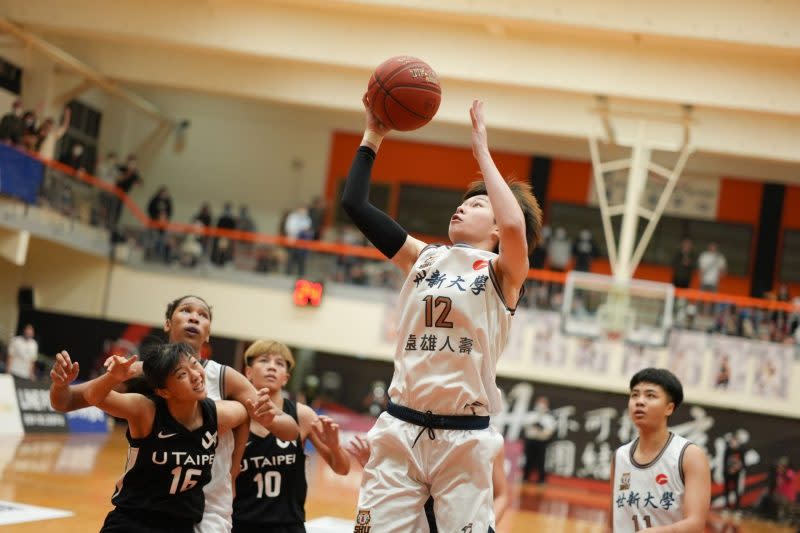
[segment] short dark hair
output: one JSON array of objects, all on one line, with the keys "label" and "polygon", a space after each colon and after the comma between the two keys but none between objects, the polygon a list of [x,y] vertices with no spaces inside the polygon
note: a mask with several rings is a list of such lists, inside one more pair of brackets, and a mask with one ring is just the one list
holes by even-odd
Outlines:
[{"label": "short dark hair", "polygon": [[182,296],[168,303],[166,309],[165,316],[167,320],[171,320],[172,316],[176,310],[186,299],[191,298],[195,298],[199,300],[205,304],[209,311],[209,320],[213,319],[212,318],[212,309],[210,305],[202,298],[198,296],[189,294]]},{"label": "short dark hair", "polygon": [[[529,255],[541,241],[542,223],[542,210],[529,184],[511,179],[508,181],[508,185],[522,211],[525,222],[526,238]],[[463,196],[462,201],[475,196],[482,195],[489,195],[484,181],[481,180],[472,182]]]},{"label": "short dark hair", "polygon": [[679,380],[673,373],[666,369],[650,367],[640,370],[631,378],[629,387],[631,390],[640,383],[651,383],[659,386],[666,392],[676,409],[680,406],[683,401],[683,391],[682,386]]},{"label": "short dark hair", "polygon": [[189,345],[185,343],[172,343],[170,344],[157,344],[149,347],[142,353],[143,369],[144,375],[147,382],[153,389],[162,389],[166,387],[166,382],[169,375],[177,366],[184,357],[192,357],[196,355],[194,349]]}]

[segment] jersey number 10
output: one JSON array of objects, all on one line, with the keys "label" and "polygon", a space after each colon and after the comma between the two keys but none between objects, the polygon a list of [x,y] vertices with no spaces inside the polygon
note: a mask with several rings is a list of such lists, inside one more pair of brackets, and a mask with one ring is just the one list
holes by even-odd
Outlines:
[{"label": "jersey number 10", "polygon": [[281,476],[280,472],[270,471],[263,473],[263,480],[261,473],[257,473],[254,478],[254,480],[258,486],[257,489],[257,498],[268,497],[275,497],[280,494],[281,482]]}]

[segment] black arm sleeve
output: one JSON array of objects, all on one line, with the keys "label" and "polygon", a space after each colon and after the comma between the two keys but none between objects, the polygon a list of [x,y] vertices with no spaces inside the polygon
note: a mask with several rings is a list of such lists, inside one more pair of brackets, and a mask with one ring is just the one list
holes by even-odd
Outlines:
[{"label": "black arm sleeve", "polygon": [[357,151],[347,178],[342,196],[342,206],[353,222],[371,243],[389,259],[393,258],[404,244],[408,234],[399,224],[385,213],[368,202],[369,182],[372,168],[376,155],[374,151],[368,147],[362,145]]}]

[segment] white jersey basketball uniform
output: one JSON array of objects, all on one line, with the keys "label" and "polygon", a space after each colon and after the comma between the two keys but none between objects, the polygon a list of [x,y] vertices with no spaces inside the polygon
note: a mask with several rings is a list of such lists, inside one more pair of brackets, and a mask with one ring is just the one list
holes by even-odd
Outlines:
[{"label": "white jersey basketball uniform", "polygon": [[[504,303],[501,289],[497,286],[491,263],[498,255],[465,245],[427,246],[421,253],[405,282],[399,297],[398,344],[395,356],[395,370],[389,393],[392,403],[434,415],[487,417],[502,410],[500,394],[495,382],[497,362],[506,343],[513,313]],[[493,429],[437,429],[430,431],[384,412],[367,435],[372,451],[364,471],[354,532],[358,533],[377,532],[410,533],[419,531],[418,521],[427,497],[433,496],[438,531],[492,531],[494,526],[492,471],[493,461],[503,443],[502,436]]]},{"label": "white jersey basketball uniform", "polygon": [[505,305],[501,289],[496,285],[491,261],[496,258],[496,254],[457,243],[453,246],[430,245],[423,250],[405,282],[396,305],[400,311],[397,327],[398,341],[394,361],[394,376],[388,392],[392,402],[420,411],[446,415],[481,415],[496,414],[502,410],[500,393],[496,385],[496,366],[508,338],[513,312]]},{"label": "white jersey basketball uniform", "polygon": [[[229,533],[232,529],[232,503],[233,499],[232,482],[230,473],[234,448],[233,432],[229,430],[219,435],[215,458],[212,468],[211,481],[204,487],[205,507],[202,521],[196,524],[194,529],[195,533]],[[208,398],[216,401],[225,399],[225,391],[224,387],[226,366],[208,359],[205,363],[206,385]]]},{"label": "white jersey basketball uniform", "polygon": [[683,519],[684,481],[682,461],[686,449],[692,442],[671,432],[669,439],[657,457],[648,464],[640,464],[633,458],[639,439],[618,448],[615,455],[612,505],[613,509],[613,532],[618,533],[635,532],[649,528],[670,525]]}]

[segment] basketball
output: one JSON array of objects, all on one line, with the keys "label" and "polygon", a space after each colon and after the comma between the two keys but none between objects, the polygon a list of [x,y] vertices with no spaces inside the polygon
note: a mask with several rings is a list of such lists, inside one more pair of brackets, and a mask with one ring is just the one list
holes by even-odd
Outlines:
[{"label": "basketball", "polygon": [[440,105],[441,91],[437,73],[427,63],[420,59],[409,56],[396,56],[385,61],[376,68],[369,81],[367,94],[372,111],[381,122],[395,130],[408,131],[417,129],[428,123],[435,115]]}]

